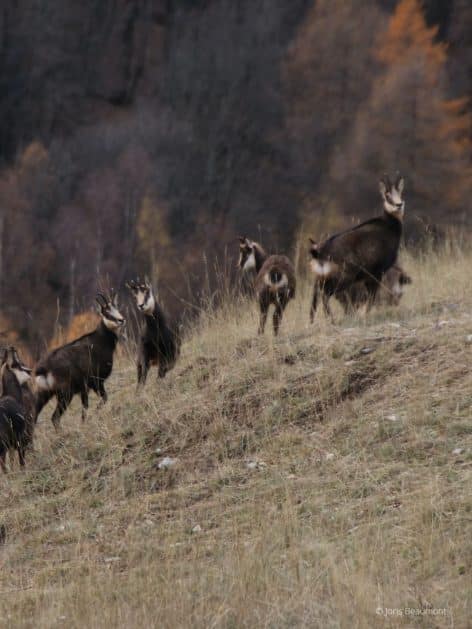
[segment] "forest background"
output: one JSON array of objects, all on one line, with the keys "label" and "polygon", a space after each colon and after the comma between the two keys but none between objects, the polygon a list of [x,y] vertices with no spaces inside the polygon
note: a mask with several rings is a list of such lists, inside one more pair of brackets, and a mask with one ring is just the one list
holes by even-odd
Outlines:
[{"label": "forest background", "polygon": [[146,272],[158,285],[161,298],[174,317],[197,313],[202,297],[213,291],[222,273],[232,279],[239,233],[258,239],[270,250],[294,253],[300,234],[318,237],[380,211],[377,181],[384,171],[400,171],[406,176],[406,242],[417,243],[428,234],[437,235],[452,227],[466,233],[471,223],[472,4],[467,0],[238,0],[89,0],[79,3],[68,0],[6,0],[0,9],[0,330],[4,339],[22,343],[36,357],[61,327],[73,335],[90,326],[88,312],[98,287],[122,287],[127,279]]}]

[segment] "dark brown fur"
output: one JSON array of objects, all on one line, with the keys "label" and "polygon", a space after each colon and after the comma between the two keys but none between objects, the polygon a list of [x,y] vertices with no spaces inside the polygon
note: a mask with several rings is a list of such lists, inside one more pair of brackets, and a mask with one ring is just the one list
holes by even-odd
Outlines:
[{"label": "dark brown fur", "polygon": [[158,374],[161,379],[174,367],[180,353],[180,340],[174,326],[170,325],[153,292],[151,284],[147,280],[143,283],[130,281],[127,286],[135,297],[139,291],[148,299],[154,299],[154,308],[148,312],[137,306],[144,316],[140,331],[140,336],[138,344],[137,371],[138,386],[145,384],[150,366],[155,364],[158,368]]},{"label": "dark brown fur", "polygon": [[[84,421],[88,405],[88,393],[91,388],[101,399],[102,403],[107,402],[107,396],[104,386],[104,382],[110,375],[112,371],[114,354],[118,340],[118,333],[107,328],[102,320],[94,331],[54,350],[39,362],[35,369],[36,380],[41,377],[46,379],[50,374],[54,379],[53,386],[38,393],[37,410],[38,416],[46,403],[55,396],[57,400],[57,406],[51,418],[53,424],[56,430],[59,426],[60,418],[67,408],[76,394],[80,394],[82,403],[82,417]],[[99,303],[103,320],[112,304],[111,299],[102,298]]]},{"label": "dark brown fur", "polygon": [[27,430],[27,426],[24,413],[21,387],[15,375],[11,370],[7,362],[7,350],[4,355],[1,371],[1,379],[2,393],[0,399],[0,466],[3,472],[7,473],[6,462],[6,455],[9,450],[17,450],[20,464],[23,468],[25,464],[25,451],[28,437]]},{"label": "dark brown fur", "polygon": [[[31,447],[33,440],[33,435],[37,417],[36,408],[36,396],[32,388],[32,383],[31,379],[20,384],[11,368],[4,368],[2,378],[2,395],[14,398],[22,408],[25,421],[25,444]],[[30,374],[32,370],[21,361],[15,348],[11,347],[6,351],[10,353],[11,366]],[[3,364],[6,364],[8,359],[8,353],[6,353],[3,360]]]},{"label": "dark brown fur", "polygon": [[[402,292],[397,292],[399,286],[401,290],[403,286],[412,283],[412,279],[403,269],[400,265],[395,264],[383,275],[380,288],[376,296],[375,304],[385,304],[391,306],[398,306],[402,296]],[[348,313],[369,301],[369,294],[363,281],[355,283],[344,291],[339,292],[336,297],[343,307],[346,313]]]},{"label": "dark brown fur", "polygon": [[253,254],[255,258],[255,265],[254,269],[256,274],[254,285],[256,294],[260,309],[260,319],[258,333],[263,334],[270,306],[274,305],[273,322],[274,335],[278,334],[284,311],[289,301],[295,297],[296,287],[295,271],[292,262],[284,255],[274,255],[268,256],[262,247],[257,243],[251,242],[244,238],[240,238],[240,257],[239,266],[243,269],[249,257]]},{"label": "dark brown fur", "polygon": [[[332,318],[329,302],[331,296],[339,297],[352,289],[356,283],[361,282],[367,294],[368,305],[374,303],[383,275],[396,263],[402,232],[402,214],[388,213],[385,209],[382,215],[364,222],[355,227],[334,235],[319,245],[311,241],[311,253],[314,265],[318,268],[310,314],[311,321],[313,321],[318,299],[321,294],[325,312]],[[403,190],[403,181],[400,177],[394,186],[389,180],[381,181],[381,189],[386,190],[387,197],[397,189]],[[321,274],[320,268],[327,271],[325,275]],[[349,301],[348,297],[340,297],[344,301]]]}]

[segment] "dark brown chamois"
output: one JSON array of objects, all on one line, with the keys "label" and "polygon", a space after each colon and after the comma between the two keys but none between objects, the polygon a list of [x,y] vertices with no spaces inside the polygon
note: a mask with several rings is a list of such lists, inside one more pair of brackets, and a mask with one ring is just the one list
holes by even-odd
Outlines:
[{"label": "dark brown chamois", "polygon": [[150,282],[146,279],[144,283],[137,281],[132,281],[127,284],[135,299],[138,310],[144,315],[140,331],[140,336],[138,344],[137,371],[138,386],[145,384],[150,365],[157,365],[159,378],[165,377],[166,373],[174,367],[179,355],[180,341],[175,329],[168,324],[167,319],[155,296]]},{"label": "dark brown chamois", "polygon": [[345,231],[332,236],[322,243],[317,243],[310,238],[311,265],[315,276],[314,294],[310,312],[310,320],[313,321],[317,306],[318,298],[321,293],[325,313],[332,318],[329,302],[331,296],[338,296],[348,290],[357,282],[363,282],[368,298],[368,307],[374,302],[383,276],[396,263],[402,233],[404,202],[402,198],[405,180],[399,176],[393,185],[388,177],[381,180],[379,186],[384,206],[383,215],[373,218]]},{"label": "dark brown chamois", "polygon": [[9,450],[17,450],[21,467],[25,465],[25,451],[29,438],[32,438],[32,431],[35,423],[28,425],[23,404],[22,386],[31,376],[31,371],[16,363],[15,351],[11,347],[4,351],[0,372],[1,381],[0,414],[0,466],[3,472],[7,473],[6,462],[6,455]]},{"label": "dark brown chamois", "polygon": [[295,271],[292,263],[286,256],[278,255],[268,255],[261,245],[244,237],[239,237],[240,254],[238,265],[245,272],[253,270],[256,274],[254,286],[260,309],[260,320],[258,334],[264,333],[265,326],[270,305],[274,304],[273,323],[274,336],[278,334],[284,311],[289,301],[295,297],[296,285]]},{"label": "dark brown chamois", "polygon": [[9,368],[4,370],[2,380],[2,385],[3,395],[13,397],[22,407],[26,425],[26,435],[25,442],[27,446],[32,446],[34,429],[37,417],[36,410],[36,396],[32,388],[32,369],[22,362],[15,347],[12,346],[7,349],[3,359],[2,365],[7,363]]},{"label": "dark brown chamois", "polygon": [[[404,291],[404,286],[412,283],[412,279],[399,264],[395,264],[383,275],[380,287],[376,296],[375,303],[391,306],[398,306],[403,295]],[[336,297],[343,307],[346,314],[350,313],[356,308],[369,302],[369,295],[363,280],[353,284],[343,292],[339,292]]]},{"label": "dark brown chamois", "polygon": [[51,418],[54,427],[58,429],[61,417],[76,394],[80,394],[82,403],[82,420],[85,420],[88,404],[88,394],[90,389],[100,396],[102,404],[108,400],[104,386],[105,380],[110,376],[113,366],[113,359],[120,332],[126,321],[119,311],[116,295],[110,298],[99,293],[97,300],[101,321],[94,331],[56,349],[40,360],[35,369],[35,376],[38,392],[37,413],[39,414],[46,403],[55,396],[57,400],[57,406]]}]

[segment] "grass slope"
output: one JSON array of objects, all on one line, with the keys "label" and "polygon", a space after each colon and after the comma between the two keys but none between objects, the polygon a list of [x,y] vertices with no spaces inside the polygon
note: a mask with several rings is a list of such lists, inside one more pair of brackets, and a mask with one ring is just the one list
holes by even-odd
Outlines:
[{"label": "grass slope", "polygon": [[[1,502],[0,522],[6,529],[6,540],[0,547],[0,617],[7,627],[287,627],[291,626],[348,627],[396,626],[467,627],[471,617],[472,550],[471,532],[472,392],[471,352],[472,316],[471,255],[449,251],[405,264],[415,280],[399,309],[378,308],[366,317],[339,318],[336,327],[327,323],[320,312],[313,327],[308,326],[309,286],[302,287],[297,302],[289,307],[280,338],[256,338],[257,308],[229,302],[217,312],[206,312],[185,343],[180,363],[164,382],[152,373],[145,392],[136,397],[133,361],[123,355],[109,383],[110,403],[103,410],[91,411],[87,425],[81,426],[78,401],[63,419],[63,434],[54,434],[46,410],[39,423],[35,448],[24,472],[17,468],[0,480]],[[165,456],[178,461],[171,469],[158,468]],[[420,617],[408,616],[405,608],[421,609]]]}]

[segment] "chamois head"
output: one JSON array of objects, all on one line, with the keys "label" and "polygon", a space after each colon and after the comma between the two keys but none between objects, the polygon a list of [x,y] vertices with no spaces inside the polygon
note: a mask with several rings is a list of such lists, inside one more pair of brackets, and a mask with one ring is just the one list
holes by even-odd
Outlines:
[{"label": "chamois head", "polygon": [[99,313],[104,325],[111,331],[117,334],[119,329],[123,327],[125,323],[125,319],[119,311],[118,308],[118,299],[117,294],[111,291],[110,295],[106,296],[101,293],[98,293],[96,299],[98,306]]},{"label": "chamois head", "polygon": [[255,243],[251,241],[245,237],[239,237],[239,245],[240,253],[239,257],[238,266],[241,270],[247,271],[252,270],[256,268],[256,264]]},{"label": "chamois head", "polygon": [[309,237],[309,254],[311,259],[315,259],[319,257],[319,245],[313,238]]},{"label": "chamois head", "polygon": [[127,288],[131,291],[135,299],[138,309],[145,314],[152,314],[154,311],[156,302],[151,284],[146,277],[144,282],[136,281],[132,280],[126,284]]},{"label": "chamois head", "polygon": [[404,178],[399,174],[393,184],[388,176],[384,176],[379,183],[379,188],[383,201],[385,211],[401,220],[403,219],[405,202],[402,197],[404,188]]},{"label": "chamois head", "polygon": [[21,361],[16,350],[12,345],[4,350],[1,366],[2,375],[5,369],[9,369],[15,376],[19,384],[21,385],[31,379],[32,370]]}]

